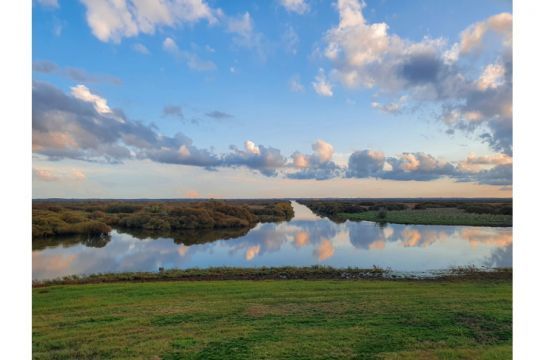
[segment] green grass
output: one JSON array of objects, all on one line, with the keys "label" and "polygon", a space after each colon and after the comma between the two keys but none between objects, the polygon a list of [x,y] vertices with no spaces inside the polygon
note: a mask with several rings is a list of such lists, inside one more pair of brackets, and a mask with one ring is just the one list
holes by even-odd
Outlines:
[{"label": "green grass", "polygon": [[354,213],[340,213],[336,216],[342,220],[361,220],[379,222],[384,222],[402,224],[444,225],[490,226],[512,226],[512,215],[468,213],[460,209],[454,208],[432,208],[423,210],[407,210],[387,211],[385,219],[379,219],[377,211],[370,211]]},{"label": "green grass", "polygon": [[347,281],[339,280],[289,280],[235,281],[203,281],[135,282],[37,287],[33,289],[33,357],[39,359],[87,358],[202,359],[335,359],[339,358],[424,359],[510,359],[512,339],[512,280],[402,281],[374,280]]}]

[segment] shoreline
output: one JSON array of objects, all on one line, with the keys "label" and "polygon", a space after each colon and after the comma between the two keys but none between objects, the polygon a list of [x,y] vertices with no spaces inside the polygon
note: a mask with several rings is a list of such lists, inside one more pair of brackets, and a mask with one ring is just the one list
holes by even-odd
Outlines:
[{"label": "shoreline", "polygon": [[[280,267],[238,268],[229,267],[198,269],[173,269],[154,272],[133,272],[67,276],[62,278],[32,281],[32,288],[39,288],[60,285],[77,285],[115,283],[171,282],[216,281],[228,281],[247,280],[256,281],[275,280],[279,281],[296,280],[316,281],[321,280],[334,280],[345,281],[364,280],[437,282],[470,280],[503,281],[512,280],[513,274],[512,268],[490,268],[464,267],[452,268],[428,272],[401,272],[375,267],[367,269],[355,268],[337,268],[318,266],[311,267]],[[419,276],[427,273],[429,275]]]},{"label": "shoreline", "polygon": [[390,225],[394,224],[401,225],[412,225],[435,226],[449,226],[472,227],[504,228],[513,228],[513,223],[499,223],[495,224],[491,223],[474,222],[468,223],[464,222],[440,221],[427,220],[419,221],[415,221],[399,220],[393,219],[390,221],[383,219],[379,219],[375,216],[371,214],[355,213],[342,213],[328,218],[335,222],[342,222],[346,221],[357,222],[371,222],[383,225]]}]

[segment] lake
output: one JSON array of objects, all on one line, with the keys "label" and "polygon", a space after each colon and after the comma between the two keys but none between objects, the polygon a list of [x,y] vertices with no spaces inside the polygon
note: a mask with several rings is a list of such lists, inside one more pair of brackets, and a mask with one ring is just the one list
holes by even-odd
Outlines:
[{"label": "lake", "polygon": [[350,267],[367,268],[377,266],[403,272],[425,272],[469,265],[492,267],[512,267],[512,228],[457,226],[381,224],[370,222],[350,222],[336,223],[326,218],[318,217],[305,206],[292,201],[295,215],[289,222],[273,223],[261,223],[250,230],[240,229],[188,231],[175,233],[174,237],[161,237],[152,234],[114,229],[109,237],[92,239],[77,237],[65,238],[34,242],[32,255],[33,265],[32,277],[36,280],[49,279],[65,276],[98,273],[142,271],[155,271],[159,269],[227,266],[232,267],[293,266],[326,265],[339,268]]}]

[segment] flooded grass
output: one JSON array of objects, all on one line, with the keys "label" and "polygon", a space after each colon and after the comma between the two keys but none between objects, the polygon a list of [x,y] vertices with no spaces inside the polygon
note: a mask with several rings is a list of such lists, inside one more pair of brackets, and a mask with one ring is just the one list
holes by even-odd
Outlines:
[{"label": "flooded grass", "polygon": [[[40,359],[65,358],[232,359],[410,358],[469,358],[510,359],[512,339],[512,279],[457,278],[452,281],[441,279],[434,281],[389,281],[375,278],[368,281],[307,280],[221,281],[151,281],[143,283],[123,282],[77,286],[71,285],[56,285],[33,289],[33,356]],[[467,269],[466,273],[479,273],[478,269]]]}]

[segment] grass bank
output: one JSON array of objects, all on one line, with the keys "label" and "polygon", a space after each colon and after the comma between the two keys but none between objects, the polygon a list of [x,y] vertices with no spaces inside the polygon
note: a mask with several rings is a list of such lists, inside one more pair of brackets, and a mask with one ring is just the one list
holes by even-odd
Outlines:
[{"label": "grass bank", "polygon": [[124,282],[78,285],[54,285],[33,288],[33,356],[38,359],[87,358],[206,359],[321,359],[344,358],[445,358],[510,359],[512,338],[512,284],[510,279],[488,280],[463,278],[452,281],[391,281],[378,279],[355,281],[332,280],[194,281],[174,281]]},{"label": "grass bank", "polygon": [[370,279],[393,280],[424,280],[428,281],[455,280],[512,280],[512,268],[505,268],[485,269],[472,266],[452,268],[437,273],[430,277],[395,273],[390,270],[374,266],[368,269],[356,268],[336,268],[325,266],[313,266],[309,267],[270,267],[248,268],[220,267],[206,268],[176,269],[162,270],[158,272],[137,272],[115,273],[95,274],[84,276],[74,275],[56,279],[34,281],[33,287],[44,287],[56,285],[97,284],[101,283],[134,282],[179,281],[232,280],[366,280]]},{"label": "grass bank", "polygon": [[382,219],[379,215],[380,211],[370,211],[351,213],[339,213],[335,216],[340,220],[343,220],[384,222],[402,224],[435,225],[452,225],[475,226],[486,226],[507,227],[512,226],[512,215],[477,213],[469,213],[461,209],[453,208],[429,208],[427,209],[414,209],[387,211]]}]

